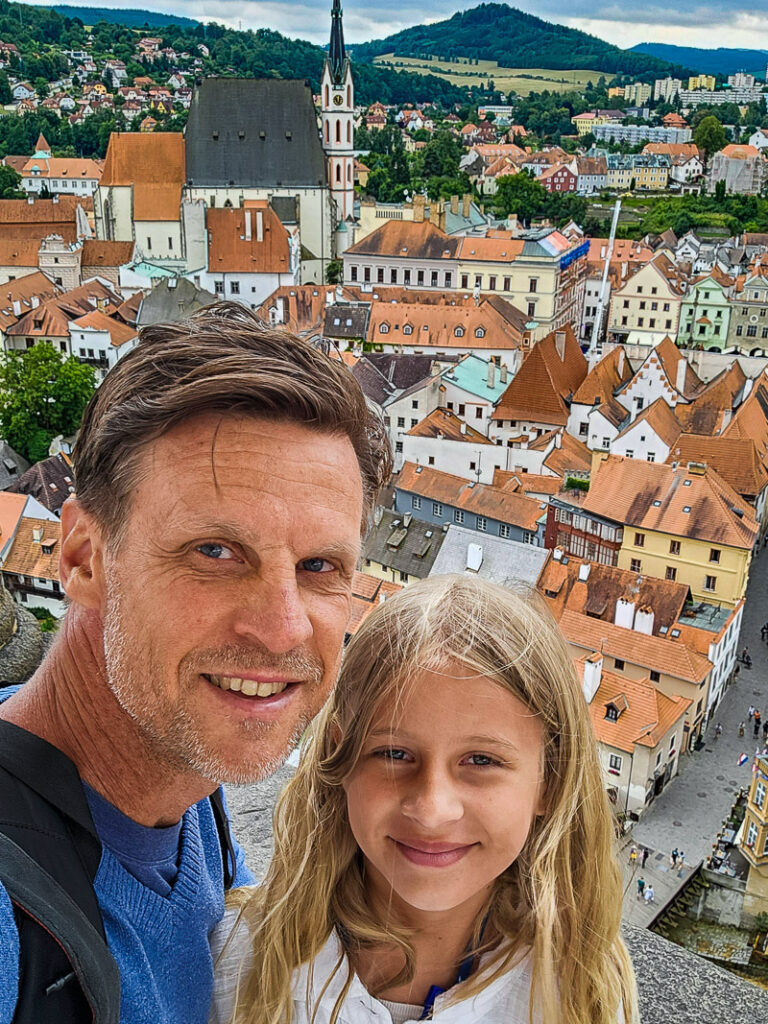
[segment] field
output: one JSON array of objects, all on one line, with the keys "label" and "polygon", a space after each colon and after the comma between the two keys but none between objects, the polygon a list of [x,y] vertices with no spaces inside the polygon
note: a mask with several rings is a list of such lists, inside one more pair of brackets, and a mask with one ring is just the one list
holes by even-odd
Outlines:
[{"label": "field", "polygon": [[417,73],[438,75],[456,85],[472,86],[492,80],[496,89],[506,93],[513,92],[519,95],[527,95],[532,92],[552,91],[563,92],[583,89],[590,81],[596,84],[602,73],[598,71],[584,70],[555,70],[543,68],[512,68],[499,66],[497,62],[486,61],[470,64],[466,58],[458,58],[453,61],[446,61],[433,57],[415,58],[386,54],[375,58],[374,64]]}]

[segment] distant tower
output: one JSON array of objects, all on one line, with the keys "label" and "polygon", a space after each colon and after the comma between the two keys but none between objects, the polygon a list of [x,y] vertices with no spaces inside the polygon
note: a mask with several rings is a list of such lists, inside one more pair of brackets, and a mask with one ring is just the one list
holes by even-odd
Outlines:
[{"label": "distant tower", "polygon": [[322,122],[322,142],[328,161],[328,171],[331,193],[335,201],[340,221],[354,218],[354,90],[350,63],[345,51],[340,0],[333,0],[331,33],[329,50],[324,66],[321,84]]}]

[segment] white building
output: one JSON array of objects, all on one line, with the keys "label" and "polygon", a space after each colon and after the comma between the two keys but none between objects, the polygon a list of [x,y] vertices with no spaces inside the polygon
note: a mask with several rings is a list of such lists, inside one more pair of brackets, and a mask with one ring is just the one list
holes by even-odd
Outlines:
[{"label": "white building", "polygon": [[438,470],[482,483],[492,484],[497,450],[496,446],[485,436],[447,408],[437,408],[403,436],[403,460],[421,465],[431,466]]}]

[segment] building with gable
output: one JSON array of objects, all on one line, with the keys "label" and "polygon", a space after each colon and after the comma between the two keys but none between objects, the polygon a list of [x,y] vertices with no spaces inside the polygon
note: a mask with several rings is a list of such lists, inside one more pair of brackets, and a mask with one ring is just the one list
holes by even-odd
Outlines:
[{"label": "building with gable", "polygon": [[[682,348],[703,348],[708,351],[722,351],[727,346],[730,326],[731,304],[725,284],[714,275],[710,274],[703,278],[692,283],[681,303],[679,325],[676,342]],[[766,338],[768,338],[768,321],[766,327]]]},{"label": "building with gable", "polygon": [[686,290],[686,282],[675,264],[662,252],[654,257],[612,294],[608,322],[608,336],[618,342],[656,345],[666,337],[676,337],[679,327],[681,306]]},{"label": "building with gable", "polygon": [[446,473],[487,484],[493,483],[494,471],[495,446],[488,438],[453,411],[439,406],[404,434],[402,455],[404,461],[420,465],[427,465]]},{"label": "building with gable", "polygon": [[728,336],[726,344],[729,348],[735,347],[745,353],[760,355],[768,351],[768,267],[761,263],[748,274],[740,291],[734,294],[731,301]]},{"label": "building with gable", "polygon": [[508,381],[508,370],[505,362],[498,368],[492,359],[485,359],[473,352],[464,356],[454,365],[443,371],[442,376],[443,400],[446,408],[464,418],[477,430],[487,437],[489,433],[492,413],[506,389]]},{"label": "building with gable", "polygon": [[91,196],[98,186],[101,175],[101,165],[92,159],[72,158],[53,158],[50,145],[42,134],[38,137],[35,153],[25,164],[21,172],[22,178],[22,186],[28,193],[38,195],[45,191],[52,194]]},{"label": "building with gable", "polygon": [[331,194],[336,206],[336,217],[340,223],[351,224],[354,220],[354,88],[350,61],[345,52],[341,5],[340,0],[333,0],[330,42],[321,80],[322,116],[322,140],[328,162],[328,177]]}]

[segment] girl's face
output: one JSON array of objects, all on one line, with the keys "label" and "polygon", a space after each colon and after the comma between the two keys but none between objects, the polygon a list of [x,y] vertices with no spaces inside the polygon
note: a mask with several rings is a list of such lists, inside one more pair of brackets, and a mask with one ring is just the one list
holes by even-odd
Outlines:
[{"label": "girl's face", "polygon": [[374,718],[357,766],[345,783],[349,820],[353,834],[364,855],[371,894],[419,911],[438,912],[471,905],[481,907],[495,879],[517,858],[524,845],[534,816],[542,813],[543,729],[537,717],[516,697],[486,677],[470,676],[466,667],[452,662],[441,672],[424,672],[415,679],[396,708],[392,700],[384,702]]}]

